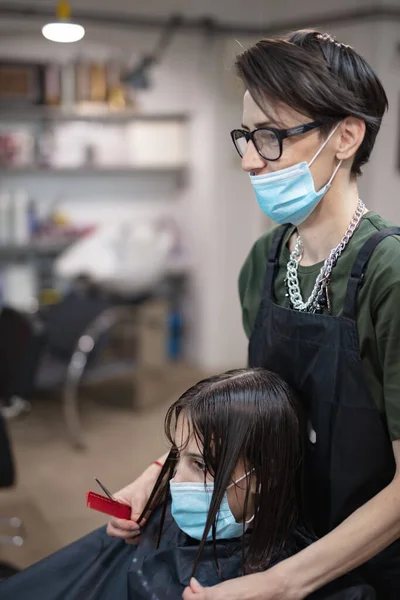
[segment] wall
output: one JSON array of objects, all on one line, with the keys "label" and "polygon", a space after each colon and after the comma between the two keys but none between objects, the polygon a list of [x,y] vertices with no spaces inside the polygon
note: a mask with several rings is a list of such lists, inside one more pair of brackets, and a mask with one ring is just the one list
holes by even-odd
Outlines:
[{"label": "wall", "polygon": [[[106,200],[112,200],[112,211],[135,210],[145,207],[147,211],[163,206],[175,213],[183,225],[193,271],[188,309],[190,355],[195,362],[208,369],[217,369],[246,363],[246,342],[241,326],[236,286],[237,273],[252,242],[261,232],[262,217],[249,191],[246,178],[239,168],[239,159],[230,143],[229,132],[240,120],[241,92],[234,88],[234,93],[221,75],[224,71],[224,44],[221,39],[200,35],[179,35],[160,68],[155,69],[152,89],[139,95],[138,100],[144,112],[184,112],[190,115],[189,138],[189,171],[187,185],[182,189],[173,188],[170,182],[161,178],[149,181],[118,177],[118,181],[105,178],[101,180],[61,178],[44,180],[36,176],[10,177],[1,183],[16,187],[28,186],[37,197],[50,199],[54,191],[62,204],[71,208],[72,204],[87,217],[95,207],[97,219],[101,214],[107,215]],[[23,42],[2,39],[0,50],[3,56],[33,56],[40,58],[47,54],[49,47],[47,42],[26,36]],[[128,49],[130,36],[119,32],[118,37],[108,36],[108,47],[114,55],[117,47]],[[82,52],[89,56],[96,55],[96,44],[87,44]],[[150,44],[142,35],[135,40],[143,48]],[[59,54],[60,59],[72,58],[71,48],[67,48],[65,54]],[[245,193],[250,200],[250,209],[242,199]],[[103,45],[100,56],[108,56]]]},{"label": "wall", "polygon": [[398,224],[400,223],[400,53],[399,49],[400,39],[399,22],[383,22],[378,25],[374,36],[376,49],[376,67],[385,88],[389,102],[389,110],[384,120],[381,131],[378,136],[371,168],[371,207],[388,219]]},{"label": "wall", "polygon": [[[190,169],[188,185],[172,199],[184,226],[193,265],[193,273],[188,310],[190,329],[190,349],[193,360],[203,367],[212,370],[244,365],[246,358],[246,340],[242,331],[240,309],[237,297],[237,276],[241,265],[252,244],[267,224],[258,208],[246,176],[240,171],[239,162],[229,138],[229,131],[240,122],[241,91],[236,87],[230,67],[234,55],[239,48],[234,36],[229,40],[190,33],[180,35],[154,75],[154,88],[140,96],[146,112],[159,111],[188,112],[191,118],[189,159]],[[398,23],[362,23],[349,26],[324,26],[343,41],[352,45],[370,61],[382,78],[389,94],[392,106],[387,117],[372,161],[361,181],[361,196],[369,206],[400,222],[400,209],[396,201],[399,176],[394,167],[394,156],[398,135],[398,100],[400,68],[394,56]],[[116,52],[119,47],[124,52],[151,47],[155,37],[140,33],[110,31],[106,46]],[[278,10],[275,2],[271,8],[274,19],[293,10],[299,14],[300,8],[286,2]],[[243,5],[243,16],[248,20],[256,16],[267,20],[265,4],[259,3],[253,14]],[[307,5],[301,4],[302,15],[321,9],[321,3],[308,0]],[[104,53],[104,32],[92,30],[93,38]],[[340,2],[337,8],[373,5],[373,2]],[[9,41],[2,40],[0,50],[12,52]],[[239,42],[245,45],[251,41],[239,35]],[[31,47],[28,39],[24,45]]]},{"label": "wall", "polygon": [[[237,299],[237,275],[244,257],[263,228],[267,228],[267,222],[260,214],[247,180],[239,171],[237,159],[226,136],[221,135],[216,141],[216,153],[219,160],[215,183],[215,191],[219,224],[212,229],[218,232],[219,245],[214,256],[213,272],[209,273],[210,295],[215,304],[211,320],[212,326],[207,337],[209,342],[207,359],[211,365],[217,364],[222,368],[244,363],[246,344],[241,328],[241,317]],[[400,172],[397,165],[400,141],[399,109],[400,91],[400,55],[396,52],[400,39],[398,22],[383,21],[378,23],[370,21],[348,25],[326,24],[321,28],[335,34],[340,41],[351,45],[369,61],[381,79],[389,97],[390,109],[384,120],[370,164],[366,166],[359,183],[360,195],[371,210],[376,210],[386,217],[400,223],[400,203],[398,199],[400,188]],[[234,90],[232,78],[227,69],[239,47],[235,40],[227,41],[220,56],[222,64],[218,78],[219,99],[216,114],[217,125],[226,131],[232,128],[232,124],[240,122],[240,97]],[[245,46],[254,40],[239,37],[238,41]]]},{"label": "wall", "polygon": [[[240,267],[252,243],[262,231],[263,217],[258,208],[248,184],[247,177],[241,172],[239,159],[230,141],[229,133],[240,121],[242,91],[233,83],[233,74],[229,71],[225,43],[221,38],[205,37],[200,35],[197,39],[191,36],[189,46],[183,51],[189,66],[190,75],[180,86],[175,101],[190,100],[192,120],[190,185],[181,204],[184,212],[194,269],[194,274],[190,308],[193,342],[197,362],[206,369],[215,370],[244,365],[246,361],[246,340],[242,330],[237,290],[237,278]],[[157,85],[148,101],[155,109],[158,99]],[[183,67],[182,54],[177,53],[178,68],[181,76]],[[161,95],[162,78],[159,82]]]},{"label": "wall", "polygon": [[399,157],[400,135],[399,107],[400,95],[400,55],[398,48],[400,41],[399,22],[385,21],[365,23],[357,26],[343,27],[334,26],[330,29],[340,40],[353,46],[365,59],[369,61],[381,80],[387,94],[389,102],[389,109],[383,120],[377,139],[370,163],[363,169],[364,173],[359,181],[360,195],[370,209],[380,213],[384,217],[400,224],[400,204],[397,199],[400,191],[400,178]]}]

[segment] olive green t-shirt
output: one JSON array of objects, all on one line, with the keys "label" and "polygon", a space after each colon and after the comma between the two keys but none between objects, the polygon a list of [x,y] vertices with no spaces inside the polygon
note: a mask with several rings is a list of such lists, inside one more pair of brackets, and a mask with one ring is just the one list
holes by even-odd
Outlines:
[{"label": "olive green t-shirt", "polygon": [[[400,238],[391,236],[383,240],[375,249],[369,261],[362,286],[359,292],[357,310],[357,326],[361,356],[370,390],[379,411],[385,413],[392,441],[400,438]],[[276,229],[263,235],[254,245],[242,268],[239,279],[239,289],[245,333],[250,337],[259,307],[264,282],[267,259]],[[336,316],[342,312],[346,289],[352,266],[362,245],[376,232],[393,225],[373,212],[368,212],[363,217],[358,228],[332,271],[329,292],[332,314]],[[285,283],[286,267],[289,258],[289,251],[287,243],[294,230],[290,227],[283,242],[279,259],[279,268],[274,282],[275,302],[283,307],[290,307]],[[309,297],[323,262],[310,266],[299,266],[298,271],[299,282],[303,298]]]}]

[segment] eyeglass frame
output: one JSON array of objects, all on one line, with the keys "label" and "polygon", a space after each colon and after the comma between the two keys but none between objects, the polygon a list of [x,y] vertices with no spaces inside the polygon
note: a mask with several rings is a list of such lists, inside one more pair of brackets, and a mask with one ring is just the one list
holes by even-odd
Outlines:
[{"label": "eyeglass frame", "polygon": [[[303,134],[314,129],[322,126],[322,122],[314,121],[309,123],[303,124],[286,129],[279,129],[267,127],[262,127],[249,131],[242,129],[235,129],[230,132],[231,138],[235,148],[241,158],[243,158],[243,156],[240,152],[235,142],[234,133],[238,132],[242,133],[245,138],[247,143],[247,145],[250,140],[257,152],[263,160],[272,161],[276,161],[281,158],[283,151],[283,140],[289,137],[296,135]],[[254,134],[261,130],[272,131],[277,137],[279,144],[279,157],[272,159],[265,157],[257,147],[256,143],[254,141]]]}]

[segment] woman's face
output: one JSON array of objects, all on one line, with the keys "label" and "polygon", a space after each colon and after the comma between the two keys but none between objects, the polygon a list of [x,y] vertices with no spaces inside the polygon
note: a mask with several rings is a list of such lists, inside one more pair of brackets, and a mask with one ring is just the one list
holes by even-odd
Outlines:
[{"label": "woman's face", "polygon": [[[180,416],[178,420],[175,435],[175,444],[177,448],[181,448],[175,471],[174,480],[177,483],[189,482],[204,483],[204,474],[206,470],[202,454],[203,449],[201,443],[196,440],[195,436],[191,435],[188,420]],[[248,501],[247,514],[244,516],[244,508],[246,493],[246,478],[241,481],[227,490],[227,495],[230,508],[237,522],[242,522],[251,518],[254,513],[254,494],[250,493]],[[245,475],[246,472],[242,463],[238,463],[231,480],[235,481]],[[212,483],[215,479],[207,472],[205,480]]]},{"label": "woman's face", "polygon": [[[277,161],[267,161],[260,156],[252,143],[248,143],[242,159],[242,168],[248,172],[252,172],[257,175],[269,173],[289,167],[304,161],[310,162],[324,142],[327,136],[322,136],[318,128],[306,133],[290,137],[283,140],[283,149],[282,156]],[[285,129],[310,122],[313,120],[284,105],[268,105],[269,118],[258,106],[247,90],[244,96],[243,107],[242,128],[251,131],[260,127],[270,127],[280,129]],[[314,179],[316,190],[322,188],[330,178],[338,162],[336,158],[336,147],[340,132],[336,131],[324,149],[310,168]]]}]

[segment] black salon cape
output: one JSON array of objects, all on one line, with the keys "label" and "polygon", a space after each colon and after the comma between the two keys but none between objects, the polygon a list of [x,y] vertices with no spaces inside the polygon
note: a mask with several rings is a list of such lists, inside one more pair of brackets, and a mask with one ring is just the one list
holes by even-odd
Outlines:
[{"label": "black salon cape", "polygon": [[[138,546],[128,545],[123,541],[108,537],[104,527],[89,534],[0,584],[0,600],[179,600],[190,579],[193,564],[197,553],[198,543],[179,530],[168,511],[160,548],[155,548],[161,512],[156,510],[149,521]],[[376,600],[373,590],[348,576],[310,596],[313,600]],[[225,580],[241,575],[241,540],[217,541],[217,552],[220,568]],[[206,545],[195,576],[201,584],[211,586],[221,582],[216,568],[212,543]],[[290,541],[284,554],[276,562],[299,550],[307,544],[306,538],[297,532]]]}]

